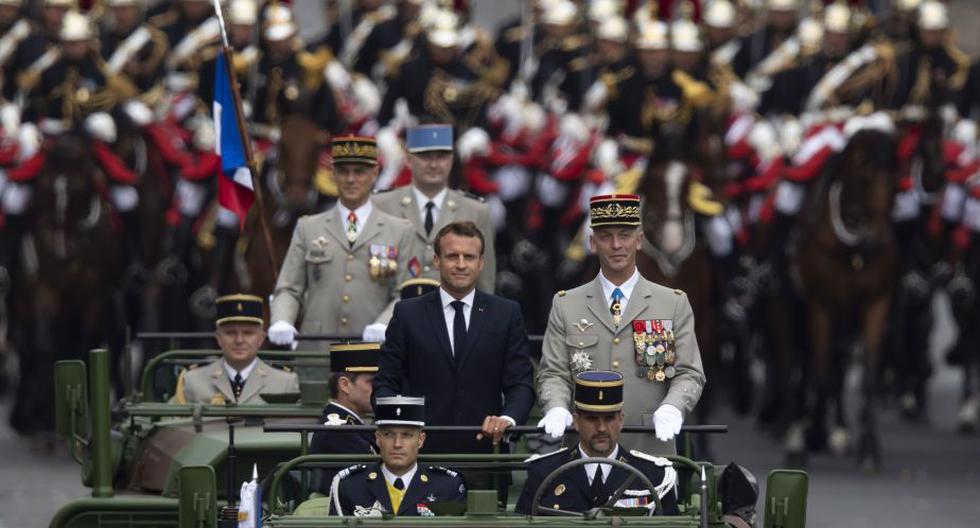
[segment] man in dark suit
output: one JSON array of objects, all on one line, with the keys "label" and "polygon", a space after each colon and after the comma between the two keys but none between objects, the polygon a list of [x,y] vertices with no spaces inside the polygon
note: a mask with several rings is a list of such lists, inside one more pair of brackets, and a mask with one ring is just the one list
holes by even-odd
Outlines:
[{"label": "man in dark suit", "polygon": [[483,266],[484,239],[479,229],[471,222],[454,222],[442,228],[436,238],[434,264],[440,269],[441,285],[439,290],[397,303],[382,346],[379,371],[374,380],[374,397],[382,397],[400,394],[426,397],[426,423],[430,425],[483,425],[481,434],[434,434],[426,443],[426,451],[434,453],[487,453],[501,440],[507,427],[524,423],[534,402],[533,377],[527,334],[519,306],[514,302],[476,290],[475,286]]},{"label": "man in dark suit", "polygon": [[330,485],[330,511],[332,515],[379,517],[387,512],[397,516],[434,516],[429,504],[436,502],[466,502],[466,488],[461,478],[453,471],[437,466],[422,466],[417,462],[419,450],[425,442],[424,421],[425,398],[396,396],[376,399],[376,424],[378,428],[375,434],[382,460],[376,463],[356,465],[340,471]]},{"label": "man in dark suit", "polygon": [[[629,450],[620,445],[619,438],[624,424],[623,403],[624,378],[621,373],[613,371],[584,371],[575,376],[575,407],[574,424],[579,436],[579,444],[571,449],[563,448],[547,455],[535,455],[528,459],[528,476],[515,508],[516,513],[531,514],[533,510],[533,497],[547,476],[564,464],[583,458],[607,458],[621,461],[636,469],[649,479],[654,489],[648,489],[636,478],[614,504],[610,504],[613,493],[626,481],[627,472],[610,464],[598,463],[574,467],[558,475],[541,495],[541,505],[547,508],[581,512],[600,507],[645,508],[649,515],[678,515],[676,488],[677,473],[668,459],[654,456],[635,450]],[[657,493],[663,509],[658,508],[652,493]]]}]

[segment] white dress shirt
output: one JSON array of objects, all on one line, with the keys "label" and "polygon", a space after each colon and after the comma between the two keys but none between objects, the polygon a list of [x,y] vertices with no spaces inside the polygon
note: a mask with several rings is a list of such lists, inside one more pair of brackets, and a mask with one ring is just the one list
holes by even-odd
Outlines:
[{"label": "white dress shirt", "polygon": [[[590,486],[595,476],[597,467],[601,467],[602,473],[602,478],[603,482],[607,482],[612,465],[608,464],[599,464],[592,463],[588,464],[585,464],[585,468]],[[619,446],[617,444],[612,453],[605,458],[616,460],[617,459]],[[586,454],[579,443],[579,450],[582,458],[589,458],[589,454]]]},{"label": "white dress shirt", "polygon": [[[372,203],[369,198],[366,203],[354,210],[356,217],[356,231],[358,235],[362,232],[367,220],[373,209]],[[337,204],[337,208],[344,227],[345,234],[349,226],[348,217],[351,210],[338,201]]]},{"label": "white dress shirt", "polygon": [[243,369],[239,371],[232,367],[225,360],[223,363],[224,369],[229,379],[230,380],[234,380],[236,374],[240,374],[243,380],[247,380],[251,372],[257,364],[258,359],[256,356],[248,366]]},{"label": "white dress shirt", "polygon": [[419,465],[416,463],[404,474],[400,476],[393,474],[383,463],[381,466],[382,473],[388,484],[394,487],[394,481],[398,478],[402,479],[404,486],[403,490],[407,490],[412,479]]},{"label": "white dress shirt", "polygon": [[433,223],[433,228],[438,221],[438,217],[440,213],[447,194],[447,188],[443,188],[436,196],[430,198],[417,188],[416,186],[412,185],[412,189],[419,209],[420,217],[420,225],[424,226],[426,214],[426,204],[431,200],[434,205],[432,209]]},{"label": "white dress shirt", "polygon": [[[443,308],[449,341],[455,357],[456,352],[454,340],[454,331],[455,309],[451,303],[457,300],[443,289],[440,286],[439,293]],[[461,299],[458,299],[464,303],[463,309],[465,325],[468,330],[470,325],[471,315],[476,290],[474,289]]]},{"label": "white dress shirt", "polygon": [[639,270],[635,268],[631,277],[622,284],[618,286],[614,284],[605,277],[601,271],[597,274],[605,296],[605,303],[607,306],[611,304],[613,291],[618,287],[624,296],[622,302],[623,311],[625,314],[625,308],[640,277]]}]

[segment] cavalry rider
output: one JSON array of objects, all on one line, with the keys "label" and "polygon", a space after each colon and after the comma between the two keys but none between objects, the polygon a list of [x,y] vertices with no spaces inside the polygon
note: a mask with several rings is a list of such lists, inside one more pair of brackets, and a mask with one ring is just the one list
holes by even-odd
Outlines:
[{"label": "cavalry rider", "polygon": [[449,11],[441,10],[432,15],[432,22],[426,29],[424,42],[420,42],[392,76],[386,79],[387,89],[378,116],[378,124],[385,126],[396,117],[396,103],[403,98],[410,114],[415,117],[431,116],[441,122],[453,124],[458,130],[466,130],[475,125],[479,127],[485,120],[485,105],[497,95],[497,88],[480,75],[479,71],[462,60],[461,47],[463,43],[460,32],[458,15]]},{"label": "cavalry rider", "polygon": [[792,37],[797,28],[800,5],[799,0],[767,0],[766,11],[766,21],[764,27],[750,34],[739,39],[740,45],[738,51],[734,56],[732,66],[736,75],[744,79],[754,70],[758,68],[783,42]]},{"label": "cavalry rider", "polygon": [[[546,477],[562,465],[583,458],[606,458],[623,462],[633,467],[649,479],[655,489],[648,490],[635,479],[612,507],[629,508],[646,508],[651,515],[677,515],[677,473],[669,460],[626,448],[618,442],[625,422],[623,394],[625,381],[622,373],[614,371],[594,370],[579,373],[575,377],[573,423],[579,439],[576,446],[529,458],[527,479],[515,508],[515,512],[530,515],[533,511],[532,499]],[[550,508],[578,512],[604,506],[629,475],[626,471],[610,464],[589,463],[560,474],[541,495],[541,505]],[[656,500],[650,493],[656,493],[663,508],[656,508]]]},{"label": "cavalry rider", "polygon": [[381,461],[376,463],[355,465],[340,471],[333,479],[330,491],[330,515],[365,517],[380,517],[386,513],[397,516],[435,516],[427,503],[453,501],[462,503],[466,501],[466,488],[461,477],[455,472],[439,466],[423,466],[418,463],[418,454],[426,439],[425,427],[425,398],[417,397],[392,396],[377,399],[375,406],[376,441],[380,451]]},{"label": "cavalry rider", "polygon": [[569,0],[557,0],[544,10],[541,16],[543,39],[536,47],[535,52],[539,62],[531,82],[532,98],[546,107],[562,111],[566,108],[554,108],[554,105],[564,101],[568,111],[577,111],[583,106],[585,93],[596,79],[589,53],[589,38],[577,29],[578,9],[575,3]]},{"label": "cavalry rider", "polygon": [[15,58],[17,50],[21,43],[31,35],[33,27],[30,19],[24,15],[22,7],[22,0],[1,0],[0,5],[0,44],[0,96],[5,100],[12,100],[16,90],[16,79],[17,67]]},{"label": "cavalry rider", "polygon": [[303,50],[298,35],[299,29],[288,6],[274,5],[266,9],[264,27],[262,31],[263,52],[258,64],[255,82],[251,124],[253,134],[258,137],[277,141],[280,121],[284,116],[292,114],[304,114],[310,116],[322,131],[335,134],[343,130],[343,116],[339,115],[338,109],[330,84],[326,82],[323,70],[327,63],[322,58]]},{"label": "cavalry rider", "polygon": [[401,36],[389,22],[396,20],[396,8],[381,0],[358,0],[353,8],[348,11],[328,9],[332,25],[323,40],[314,44],[312,49],[327,48],[350,72],[372,77],[377,64],[391,48],[397,44]]},{"label": "cavalry rider", "polygon": [[[27,96],[27,113],[36,117],[42,132],[48,137],[64,134],[83,127],[91,142],[93,156],[108,178],[110,202],[121,219],[123,256],[128,266],[126,277],[130,280],[139,280],[141,273],[141,237],[138,212],[139,195],[135,187],[137,176],[111,149],[117,138],[116,124],[110,113],[120,104],[137,94],[135,87],[124,78],[112,73],[98,54],[90,22],[85,16],[75,11],[65,13],[60,35],[60,47],[50,47],[20,80],[20,88]],[[35,165],[38,172],[44,166],[42,162]]]},{"label": "cavalry rider", "polygon": [[108,0],[107,4],[110,9],[110,23],[106,24],[101,34],[101,45],[100,50],[109,72],[126,78],[138,91],[137,99],[146,107],[153,107],[162,99],[164,66],[164,60],[169,52],[169,46],[166,35],[158,29],[146,23],[141,23],[145,0]]}]

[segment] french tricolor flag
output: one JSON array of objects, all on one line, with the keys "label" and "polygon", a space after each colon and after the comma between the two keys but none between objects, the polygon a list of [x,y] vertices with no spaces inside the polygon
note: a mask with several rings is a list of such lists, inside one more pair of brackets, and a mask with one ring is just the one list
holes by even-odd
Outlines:
[{"label": "french tricolor flag", "polygon": [[246,216],[254,200],[254,188],[243,142],[244,135],[239,125],[238,106],[232,91],[225,54],[221,53],[217,55],[215,77],[213,111],[214,126],[216,134],[215,149],[221,160],[221,171],[218,181],[218,201],[221,206],[239,215],[240,226],[243,230]]}]

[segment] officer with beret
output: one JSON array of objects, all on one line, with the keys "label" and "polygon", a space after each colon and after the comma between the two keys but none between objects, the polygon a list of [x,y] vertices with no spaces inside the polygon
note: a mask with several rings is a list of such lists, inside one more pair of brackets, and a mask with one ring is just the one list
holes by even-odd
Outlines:
[{"label": "officer with beret", "polygon": [[[677,499],[675,487],[677,475],[669,460],[626,448],[618,442],[624,423],[623,403],[624,377],[621,373],[612,371],[584,371],[575,376],[575,405],[574,424],[579,436],[578,445],[573,449],[563,448],[547,455],[535,455],[528,459],[528,476],[515,509],[518,513],[531,514],[533,510],[532,499],[545,478],[562,465],[581,458],[607,458],[622,461],[638,470],[649,479],[655,489],[649,491],[636,478],[612,507],[647,508],[652,515],[677,514]],[[568,470],[549,483],[541,498],[542,507],[580,512],[606,505],[615,491],[626,481],[628,471],[606,464],[586,464]],[[664,509],[658,510],[650,491],[656,492]]]},{"label": "officer with beret", "polygon": [[627,425],[655,425],[657,435],[633,435],[623,443],[646,452],[669,454],[675,452],[674,437],[680,430],[684,416],[690,413],[700,398],[705,381],[698,345],[694,332],[694,316],[685,292],[670,289],[644,279],[636,268],[636,253],[642,242],[640,199],[637,195],[600,195],[590,199],[591,250],[599,256],[600,272],[593,281],[566,292],[561,290],[554,297],[544,338],[538,380],[538,391],[545,417],[537,424],[557,439],[572,422],[571,407],[575,375],[586,370],[605,369],[625,371],[625,415]]},{"label": "officer with beret", "polygon": [[380,450],[382,462],[352,466],[339,472],[331,483],[331,514],[349,516],[380,516],[385,513],[401,516],[434,516],[429,506],[432,502],[466,502],[466,488],[461,477],[453,471],[440,467],[418,465],[418,453],[426,438],[424,430],[425,398],[395,396],[378,398],[375,407],[376,440]]},{"label": "officer with beret", "polygon": [[338,187],[338,203],[325,212],[299,218],[275,288],[271,309],[270,341],[280,345],[292,345],[297,331],[294,325],[300,321],[303,333],[359,336],[398,295],[398,287],[408,276],[408,266],[411,256],[417,254],[411,222],[385,213],[370,200],[370,194],[378,174],[376,141],[372,137],[344,136],[334,139],[332,147],[332,175]]},{"label": "officer with beret", "polygon": [[297,374],[279,370],[271,367],[257,357],[257,353],[265,338],[262,298],[252,295],[236,294],[220,297],[216,301],[217,320],[215,336],[222,353],[222,358],[204,367],[182,372],[178,379],[173,402],[178,404],[201,403],[220,405],[230,402],[241,404],[264,404],[259,394],[300,393]]}]

